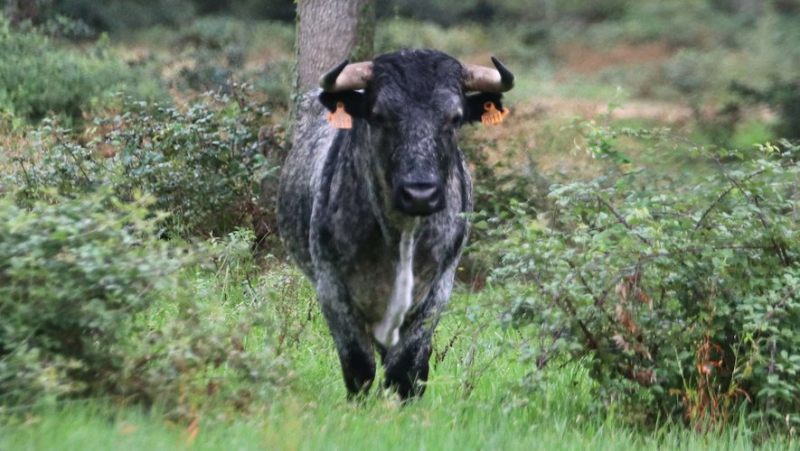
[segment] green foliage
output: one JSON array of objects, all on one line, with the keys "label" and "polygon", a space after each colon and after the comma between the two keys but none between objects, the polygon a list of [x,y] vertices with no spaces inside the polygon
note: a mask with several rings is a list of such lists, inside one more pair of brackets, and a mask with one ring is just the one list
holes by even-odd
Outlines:
[{"label": "green foliage", "polygon": [[221,2],[217,0],[191,0],[197,10],[198,14],[231,14],[246,19],[262,19],[288,21],[293,21],[295,17],[295,3],[291,0],[243,0],[232,2]]},{"label": "green foliage", "polygon": [[752,420],[769,420],[792,427],[800,422],[798,415],[800,307],[797,302],[800,285],[797,224],[797,148],[784,141],[780,146],[764,145],[760,158],[735,164],[722,162],[740,155],[731,152],[707,153],[719,169],[703,183],[673,191],[658,190],[659,183],[643,172],[621,170],[630,160],[618,151],[618,138],[660,140],[660,133],[628,129],[617,132],[588,123],[582,125],[587,150],[597,157],[612,161],[617,169],[591,182],[553,185],[549,197],[552,206],[544,218],[532,219],[527,204],[512,201],[509,214],[488,220],[490,233],[498,241],[485,245],[502,263],[492,273],[491,282],[505,285],[510,301],[509,322],[519,328],[532,323],[541,327],[521,329],[531,333],[530,360],[539,370],[559,355],[579,359],[589,367],[605,406],[621,403],[628,418],[681,415],[699,428],[722,427],[735,419],[739,406],[745,406]]},{"label": "green foliage", "polygon": [[403,19],[395,19],[384,23],[376,29],[375,48],[376,54],[380,54],[398,50],[404,48],[435,48],[457,58],[471,54],[488,40],[485,29],[477,26],[466,26],[455,29],[445,29],[435,24]]},{"label": "green foliage", "polygon": [[614,0],[598,2],[575,0],[558,1],[554,8],[559,15],[569,17],[575,17],[590,22],[596,22],[617,19],[621,17],[625,14],[629,4],[634,3],[629,0]]},{"label": "green foliage", "polygon": [[3,59],[0,69],[0,108],[17,116],[33,120],[40,119],[50,112],[77,119],[94,98],[107,91],[121,87],[126,80],[126,71],[121,62],[114,58],[107,57],[101,44],[91,51],[82,53],[62,50],[47,38],[35,31],[13,31],[6,20],[0,17],[0,53]]},{"label": "green foliage", "polygon": [[[283,383],[285,373],[271,346],[273,322],[263,307],[269,297],[243,285],[258,268],[250,255],[252,233],[237,232],[224,241],[213,241],[199,253],[157,238],[161,217],[152,217],[151,201],[122,202],[101,193],[55,202],[37,202],[25,210],[7,198],[0,200],[0,345],[0,400],[6,405],[53,403],[71,397],[111,397],[158,407],[175,419],[184,419],[203,406],[214,405],[225,411],[244,411],[263,404],[275,385]],[[190,277],[192,284],[182,283]]]},{"label": "green foliage", "polygon": [[41,119],[50,111],[72,117],[79,117],[82,110],[87,106],[93,97],[116,85],[115,77],[124,70],[116,61],[108,61],[104,58],[60,50],[45,37],[34,32],[19,32],[11,30],[7,21],[0,17],[0,52],[3,56],[3,63],[0,67],[0,99],[4,99],[5,109],[16,115],[30,119]]},{"label": "green foliage", "polygon": [[229,89],[232,82],[246,80],[268,96],[271,105],[285,106],[289,96],[294,50],[294,28],[288,24],[276,22],[255,22],[229,17],[202,17],[175,31],[161,27],[140,33],[140,37],[150,46],[159,47],[166,41],[184,62],[175,83],[178,87],[198,91]]},{"label": "green foliage", "polygon": [[242,413],[261,408],[269,400],[275,386],[286,383],[285,370],[274,349],[276,323],[265,306],[271,299],[269,287],[254,287],[250,282],[261,270],[252,257],[251,248],[254,238],[252,232],[237,231],[225,238],[212,240],[203,247],[204,260],[200,265],[188,267],[183,271],[184,288],[177,296],[167,297],[132,319],[136,332],[124,343],[125,360],[119,375],[120,394],[126,398],[157,406],[173,419],[184,420],[193,416],[200,408],[216,407],[221,412]]},{"label": "green foliage", "polygon": [[[488,28],[473,24],[465,24],[458,27],[445,28],[438,24],[407,19],[399,18],[384,21],[376,28],[375,53],[380,54],[407,48],[436,48],[456,58],[464,58],[484,52],[489,52],[504,61],[514,61],[517,67],[534,63],[543,56],[544,47],[539,45],[546,42],[547,34],[545,30],[523,26],[508,29],[501,33],[496,33]],[[488,59],[482,64],[491,64]]]},{"label": "green foliage", "polygon": [[184,22],[193,17],[194,13],[192,2],[188,0],[143,0],[137,1],[115,0],[94,1],[90,0],[60,0],[55,6],[54,10],[59,13],[72,18],[81,20],[96,30],[107,31],[125,31],[137,28],[159,24],[174,25]]},{"label": "green foliage", "polygon": [[52,11],[84,22],[96,30],[114,32],[126,32],[158,25],[175,26],[187,23],[199,16],[205,16],[212,14],[233,16],[248,20],[256,19],[267,20],[293,21],[295,16],[295,4],[290,0],[242,0],[221,2],[216,0],[144,0],[140,1],[122,0],[105,0],[101,1],[83,0],[59,0]]},{"label": "green foliage", "polygon": [[166,246],[165,242],[154,239],[160,217],[150,217],[149,201],[140,198],[126,204],[101,193],[76,200],[65,200],[55,203],[35,202],[28,208],[21,208],[6,197],[0,199],[0,398],[4,404],[78,395],[101,395],[115,390],[115,380],[124,360],[120,345],[132,330],[131,318],[151,306],[159,293],[172,291],[177,287],[174,272],[183,265],[184,258]]},{"label": "green foliage", "polygon": [[31,147],[25,155],[16,160],[15,170],[8,178],[8,190],[14,189],[22,203],[49,197],[52,188],[63,196],[76,197],[104,186],[110,186],[121,200],[132,200],[139,191],[155,196],[154,209],[168,211],[170,215],[163,224],[171,235],[210,234],[221,236],[244,224],[255,213],[259,179],[265,162],[258,140],[259,127],[269,113],[249,98],[249,91],[235,86],[231,95],[209,93],[185,109],[156,107],[144,102],[122,101],[123,115],[97,118],[86,134],[93,137],[85,144],[47,121],[32,136]]},{"label": "green foliage", "polygon": [[747,103],[767,104],[775,109],[779,115],[779,120],[775,126],[774,132],[779,136],[795,140],[800,140],[800,83],[795,80],[789,81],[782,81],[778,79],[773,79],[769,86],[763,89],[757,89],[742,84],[734,83],[731,88],[736,93]]}]

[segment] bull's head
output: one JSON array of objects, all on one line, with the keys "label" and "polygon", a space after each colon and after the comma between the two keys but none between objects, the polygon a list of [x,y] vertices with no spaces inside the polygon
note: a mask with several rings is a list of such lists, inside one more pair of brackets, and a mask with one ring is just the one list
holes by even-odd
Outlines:
[{"label": "bull's head", "polygon": [[442,210],[446,202],[446,183],[459,160],[457,156],[457,132],[463,124],[480,120],[487,102],[492,102],[500,110],[502,94],[513,87],[514,75],[492,56],[495,69],[461,63],[440,52],[428,50],[407,50],[380,56],[373,61],[350,64],[344,61],[321,77],[320,84],[323,90],[319,100],[332,112],[340,103],[351,116],[366,120],[358,122],[357,127],[368,127],[375,167],[380,173],[379,182],[386,191],[384,196],[395,210],[409,216],[426,216]]}]

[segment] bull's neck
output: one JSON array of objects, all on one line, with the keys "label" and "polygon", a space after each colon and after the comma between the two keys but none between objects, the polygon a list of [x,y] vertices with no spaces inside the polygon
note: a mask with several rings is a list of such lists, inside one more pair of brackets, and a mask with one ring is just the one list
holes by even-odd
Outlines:
[{"label": "bull's neck", "polygon": [[355,176],[364,183],[364,193],[369,204],[370,210],[381,229],[382,234],[387,244],[395,242],[403,230],[412,229],[415,221],[409,221],[401,215],[392,210],[391,193],[391,187],[387,185],[387,179],[383,173],[384,169],[378,160],[377,151],[373,146],[370,127],[366,121],[357,121],[353,127],[354,138],[357,144],[352,146]]}]

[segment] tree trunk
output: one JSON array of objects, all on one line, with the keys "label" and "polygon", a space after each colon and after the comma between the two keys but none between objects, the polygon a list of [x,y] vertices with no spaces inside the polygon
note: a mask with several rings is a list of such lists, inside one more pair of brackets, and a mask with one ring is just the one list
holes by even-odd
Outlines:
[{"label": "tree trunk", "polygon": [[[276,144],[275,134],[265,129],[259,138],[262,148],[276,147],[264,150],[269,162],[277,167],[282,164],[292,140],[293,124],[302,114],[319,114],[322,106],[313,105],[318,108],[303,112],[297,110],[299,96],[317,86],[320,75],[343,60],[362,61],[371,59],[373,55],[373,44],[375,32],[375,0],[298,0],[296,40],[296,63],[292,96],[290,100],[290,128],[286,133],[286,143],[281,146]],[[258,248],[263,249],[271,247],[277,237],[276,212],[278,185],[278,172],[272,172],[261,180],[259,211],[253,219]]]},{"label": "tree trunk", "polygon": [[371,59],[375,32],[375,0],[299,0],[296,45],[296,54],[297,68],[296,72],[295,97],[316,86],[320,75],[348,57],[352,61],[361,61]]}]

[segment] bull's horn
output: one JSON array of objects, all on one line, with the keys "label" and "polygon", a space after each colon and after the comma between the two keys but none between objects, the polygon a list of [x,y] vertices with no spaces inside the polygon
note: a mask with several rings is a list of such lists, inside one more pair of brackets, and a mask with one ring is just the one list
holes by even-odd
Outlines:
[{"label": "bull's horn", "polygon": [[464,64],[465,72],[464,89],[470,91],[476,91],[500,93],[508,91],[514,87],[515,75],[503,65],[492,55],[491,59],[497,70],[481,66],[469,64]]},{"label": "bull's horn", "polygon": [[372,74],[372,62],[364,62],[349,64],[349,60],[345,60],[319,78],[320,87],[327,92],[337,92],[341,91],[365,89],[368,82],[371,78]]}]

